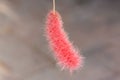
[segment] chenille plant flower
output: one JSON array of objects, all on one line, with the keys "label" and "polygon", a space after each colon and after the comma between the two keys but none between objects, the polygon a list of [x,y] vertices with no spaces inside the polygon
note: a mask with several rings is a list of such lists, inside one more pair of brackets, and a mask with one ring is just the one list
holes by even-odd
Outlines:
[{"label": "chenille plant flower", "polygon": [[82,57],[79,53],[80,52],[76,50],[73,45],[69,40],[68,36],[63,28],[63,24],[60,14],[56,11],[55,10],[55,3],[53,0],[54,4],[53,10],[50,11],[47,16],[46,29],[46,33],[47,39],[51,48],[54,53],[55,56],[57,60],[59,65],[64,69],[66,69],[70,70],[71,73],[73,70],[77,70],[80,66],[81,67],[83,62]]}]

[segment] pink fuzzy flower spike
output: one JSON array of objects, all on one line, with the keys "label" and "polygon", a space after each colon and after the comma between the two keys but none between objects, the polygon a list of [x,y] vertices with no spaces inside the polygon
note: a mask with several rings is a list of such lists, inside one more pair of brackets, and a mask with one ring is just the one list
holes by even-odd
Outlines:
[{"label": "pink fuzzy flower spike", "polygon": [[71,73],[73,70],[77,70],[78,68],[82,66],[83,61],[82,60],[82,56],[79,55],[78,51],[74,48],[72,43],[70,42],[68,37],[63,28],[62,20],[60,15],[57,11],[53,12],[55,11],[50,11],[47,17],[46,31],[48,42],[49,40],[49,44],[51,48],[54,52],[56,54],[54,54],[57,60],[59,65],[64,69],[66,69],[70,70]]}]

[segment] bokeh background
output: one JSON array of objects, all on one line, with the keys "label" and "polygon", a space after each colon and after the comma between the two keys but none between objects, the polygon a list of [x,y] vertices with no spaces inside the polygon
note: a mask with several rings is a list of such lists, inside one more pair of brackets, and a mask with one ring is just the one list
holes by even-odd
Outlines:
[{"label": "bokeh background", "polygon": [[85,57],[84,67],[80,70],[76,71],[71,75],[68,71],[61,71],[58,65],[57,65],[52,52],[50,52],[46,38],[44,33],[46,16],[48,12],[52,9],[52,0],[0,0],[0,80],[120,80],[120,0],[56,0],[56,9],[60,12],[64,22],[64,27],[66,31],[69,35],[70,39],[77,48],[81,50],[81,54]]}]

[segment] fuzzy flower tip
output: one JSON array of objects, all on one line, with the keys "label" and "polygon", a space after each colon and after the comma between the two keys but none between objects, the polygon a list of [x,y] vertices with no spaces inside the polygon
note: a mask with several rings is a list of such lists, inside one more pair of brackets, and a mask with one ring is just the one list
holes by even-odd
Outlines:
[{"label": "fuzzy flower tip", "polygon": [[46,31],[47,39],[51,48],[55,54],[54,54],[58,62],[58,64],[63,68],[61,69],[66,69],[70,70],[71,73],[73,70],[77,70],[78,68],[82,66],[83,60],[82,62],[82,57],[79,53],[73,46],[73,45],[69,40],[68,36],[64,30],[63,27],[63,23],[60,15],[57,11],[53,12],[55,11],[51,11],[48,13],[46,27]]}]

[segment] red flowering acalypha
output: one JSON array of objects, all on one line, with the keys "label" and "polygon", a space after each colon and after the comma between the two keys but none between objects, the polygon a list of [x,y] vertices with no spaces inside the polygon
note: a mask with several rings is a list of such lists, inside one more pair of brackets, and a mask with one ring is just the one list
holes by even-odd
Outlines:
[{"label": "red flowering acalypha", "polygon": [[59,65],[63,68],[68,69],[72,72],[73,70],[77,70],[78,68],[82,66],[82,58],[79,54],[77,50],[74,48],[72,43],[70,42],[68,37],[63,28],[62,20],[60,15],[57,11],[53,12],[55,11],[51,11],[48,13],[46,27],[46,32],[47,38],[49,42],[49,44],[51,48],[54,52],[56,54],[54,54],[57,60]]}]

